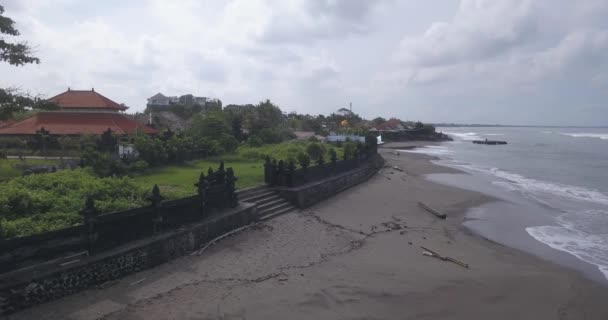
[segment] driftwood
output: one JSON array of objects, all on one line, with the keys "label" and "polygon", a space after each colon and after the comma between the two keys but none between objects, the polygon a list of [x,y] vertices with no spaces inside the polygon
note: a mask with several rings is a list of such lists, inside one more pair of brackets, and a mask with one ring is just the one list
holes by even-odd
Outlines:
[{"label": "driftwood", "polygon": [[[469,265],[467,264],[452,258],[446,256],[442,256],[436,252],[422,246],[420,246],[422,249],[427,251],[431,254],[428,256],[434,257],[440,259],[444,261],[448,261],[456,264],[468,269],[469,267]],[[422,253],[425,254],[425,252]]]},{"label": "driftwood", "polygon": [[447,218],[447,214],[441,213],[435,210],[434,210],[423,203],[422,202],[418,202],[418,205],[430,213],[441,219],[445,219]]}]

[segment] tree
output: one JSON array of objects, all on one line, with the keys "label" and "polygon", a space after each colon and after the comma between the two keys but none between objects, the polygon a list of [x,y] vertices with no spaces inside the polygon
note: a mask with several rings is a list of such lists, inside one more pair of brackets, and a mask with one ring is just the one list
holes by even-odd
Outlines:
[{"label": "tree", "polygon": [[371,121],[372,125],[377,126],[387,121],[385,120],[387,119],[380,117],[378,117],[376,118]]},{"label": "tree", "polygon": [[3,15],[4,11],[4,7],[0,5],[0,61],[7,61],[9,64],[17,66],[33,63],[40,64],[40,59],[32,55],[32,50],[28,43],[24,42],[12,43],[6,41],[2,35],[3,34],[11,36],[19,36],[20,34],[18,30],[14,27],[15,22],[10,18]]},{"label": "tree", "polygon": [[104,131],[97,142],[98,150],[105,152],[111,152],[115,151],[118,143],[118,138],[115,136],[110,128],[109,128],[105,131]]},{"label": "tree", "polygon": [[[4,7],[0,5],[0,62],[7,62],[11,65],[18,66],[33,63],[39,64],[40,60],[32,55],[32,50],[29,44],[25,42],[20,42],[12,43],[7,41],[3,35],[15,37],[20,35],[19,31],[15,28],[15,22],[10,18],[3,15],[4,11]],[[17,94],[16,89],[0,89],[0,120],[4,120],[12,118],[14,114],[30,109],[57,109],[58,106],[39,98],[34,98]]]},{"label": "tree", "polygon": [[214,140],[220,139],[223,134],[230,134],[231,130],[228,125],[222,113],[217,112],[204,115],[199,114],[194,117],[192,123],[192,127],[190,128],[190,132],[193,138],[206,138]]},{"label": "tree", "polygon": [[312,160],[316,161],[320,159],[323,155],[324,151],[320,144],[318,143],[310,143],[307,147],[305,152],[309,155]]},{"label": "tree", "polygon": [[48,147],[56,146],[57,142],[57,139],[51,135],[51,133],[43,127],[36,131],[35,135],[32,137],[31,144],[33,148],[42,151],[42,154],[46,156]]},{"label": "tree", "polygon": [[232,133],[232,134],[239,142],[243,140],[242,137],[242,120],[240,116],[234,116],[231,121]]}]

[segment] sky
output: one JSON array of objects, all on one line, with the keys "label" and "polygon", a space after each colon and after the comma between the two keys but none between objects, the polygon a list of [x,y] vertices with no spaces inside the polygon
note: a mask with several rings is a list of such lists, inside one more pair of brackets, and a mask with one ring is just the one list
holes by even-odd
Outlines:
[{"label": "sky", "polygon": [[223,105],[253,103],[269,99],[286,111],[314,114],[328,114],[352,103],[353,111],[367,118],[379,116],[431,122],[547,125],[608,125],[608,0],[602,0],[305,0],[136,0],[132,1],[32,0],[0,0],[6,15],[15,20],[22,35],[17,39],[30,42],[41,64],[22,67],[0,64],[0,87],[16,87],[33,95],[50,97],[68,89],[94,89],[117,102],[126,104],[131,112],[144,111],[147,98],[159,92],[168,95],[191,94],[222,99]]}]

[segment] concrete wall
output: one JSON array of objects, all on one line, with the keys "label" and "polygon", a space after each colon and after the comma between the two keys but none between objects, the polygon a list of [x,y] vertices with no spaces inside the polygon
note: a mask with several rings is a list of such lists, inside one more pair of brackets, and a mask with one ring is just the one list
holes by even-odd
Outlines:
[{"label": "concrete wall", "polygon": [[278,188],[282,196],[287,199],[299,208],[305,208],[332,196],[344,190],[367,180],[373,176],[384,164],[384,160],[380,155],[375,155],[374,158],[365,165],[343,173],[301,186],[290,188]]},{"label": "concrete wall", "polygon": [[254,204],[243,203],[234,209],[230,209],[207,218],[197,223],[141,240],[135,241],[100,254],[60,263],[50,261],[32,268],[22,269],[0,275],[0,315],[6,315],[30,306],[53,300],[117,278],[155,266],[180,256],[190,253],[212,239],[222,234],[253,222],[257,219],[257,210]]}]

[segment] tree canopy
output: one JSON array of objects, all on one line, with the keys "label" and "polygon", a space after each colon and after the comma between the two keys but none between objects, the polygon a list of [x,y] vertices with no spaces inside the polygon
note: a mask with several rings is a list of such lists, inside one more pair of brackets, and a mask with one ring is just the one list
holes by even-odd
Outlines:
[{"label": "tree canopy", "polygon": [[[11,42],[6,39],[5,35],[12,38],[20,35],[19,31],[15,28],[15,22],[10,18],[3,15],[4,11],[4,7],[0,5],[0,62],[8,62],[10,65],[19,66],[32,63],[40,63],[39,58],[33,56],[31,46],[26,42]],[[56,105],[45,100],[36,97],[34,98],[18,94],[17,89],[0,89],[0,120],[4,120],[12,118],[16,114],[31,109],[37,109],[46,110],[59,108]]]},{"label": "tree canopy", "polygon": [[15,28],[15,22],[10,18],[3,15],[4,11],[4,7],[0,5],[0,61],[5,61],[12,65],[16,65],[16,66],[33,63],[39,64],[40,62],[39,58],[33,56],[31,46],[26,42],[9,42],[5,39],[4,35],[15,37],[20,35],[19,31]]}]

